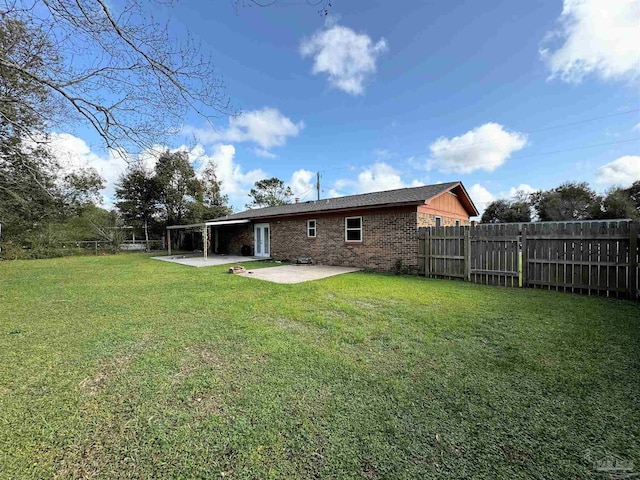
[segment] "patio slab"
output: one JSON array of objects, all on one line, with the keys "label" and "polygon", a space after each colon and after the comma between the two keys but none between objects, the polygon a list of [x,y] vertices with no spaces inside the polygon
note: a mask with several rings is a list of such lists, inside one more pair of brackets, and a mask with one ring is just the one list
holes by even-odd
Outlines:
[{"label": "patio slab", "polygon": [[292,284],[321,279],[343,274],[355,272],[362,269],[356,268],[334,266],[312,265],[282,265],[284,266],[271,267],[249,270],[246,273],[238,274],[240,276],[284,284]]},{"label": "patio slab", "polygon": [[207,260],[200,254],[175,254],[177,255],[151,257],[152,259],[164,261],[197,268],[204,267],[222,265],[236,263],[234,264],[262,260],[264,260],[264,258],[246,256],[226,255],[208,255]]}]

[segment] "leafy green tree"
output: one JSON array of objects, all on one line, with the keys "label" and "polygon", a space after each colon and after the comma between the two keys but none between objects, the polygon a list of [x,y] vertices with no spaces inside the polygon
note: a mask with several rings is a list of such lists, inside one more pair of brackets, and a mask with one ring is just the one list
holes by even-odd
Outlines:
[{"label": "leafy green tree", "polygon": [[102,195],[100,191],[105,188],[105,181],[94,168],[86,168],[68,173],[63,178],[62,194],[63,200],[67,207],[73,211],[78,212],[88,205],[97,205],[102,203]]},{"label": "leafy green tree", "polygon": [[217,172],[217,165],[210,160],[202,175],[200,180],[201,186],[203,211],[202,212],[202,220],[213,219],[228,215],[232,213],[232,209],[229,205],[229,200],[228,195],[224,195],[221,190],[222,186],[222,181],[218,179]]},{"label": "leafy green tree", "polygon": [[632,197],[629,189],[625,189],[618,187],[614,187],[607,191],[606,195],[602,200],[601,206],[593,216],[594,219],[640,219],[640,214]]},{"label": "leafy green tree", "polygon": [[275,177],[260,180],[255,183],[255,187],[251,189],[249,195],[253,200],[245,206],[248,208],[259,208],[263,207],[283,205],[291,203],[291,199],[293,193],[290,187],[285,185],[283,181]]},{"label": "leafy green tree", "polygon": [[497,200],[489,204],[486,209],[481,218],[481,223],[503,223],[526,222],[531,222],[531,217],[530,206],[526,201],[503,200]]},{"label": "leafy green tree", "polygon": [[626,190],[634,205],[638,216],[640,216],[640,180],[637,180],[628,188]]},{"label": "leafy green tree", "polygon": [[196,203],[197,194],[201,189],[201,185],[197,178],[194,170],[189,161],[187,152],[183,151],[172,152],[166,151],[159,157],[155,167],[155,179],[159,193],[158,198],[159,211],[165,221],[169,224],[179,224],[190,216]]},{"label": "leafy green tree", "polygon": [[531,203],[540,221],[560,221],[587,220],[595,217],[599,215],[601,199],[588,185],[586,182],[567,182],[555,188],[545,191],[540,191],[536,192],[531,195]]},{"label": "leafy green tree", "polygon": [[116,210],[108,211],[101,208],[89,208],[85,213],[85,217],[96,237],[100,240],[108,242],[114,252],[118,252],[127,235],[125,228],[125,223],[123,218]]},{"label": "leafy green tree", "polygon": [[59,166],[44,146],[45,137],[31,133],[42,131],[47,125],[40,112],[49,112],[53,110],[54,101],[45,87],[36,82],[26,73],[9,68],[2,60],[10,56],[29,68],[38,69],[47,66],[55,68],[58,60],[45,36],[28,28],[24,22],[2,18],[0,22],[0,219],[4,224],[4,238],[19,241],[37,238],[46,224],[57,219],[63,206],[57,181]]},{"label": "leafy green tree", "polygon": [[56,174],[57,168],[44,151],[40,150],[22,153],[17,150],[6,152],[0,143],[0,220],[4,225],[4,239],[20,242],[24,239],[34,239],[47,224],[59,220],[64,206],[61,200],[60,194],[56,181]]},{"label": "leafy green tree", "polygon": [[140,166],[135,165],[121,176],[116,187],[115,195],[117,200],[115,204],[118,209],[127,223],[140,224],[144,230],[146,247],[149,251],[149,225],[152,220],[154,215],[158,212],[158,205],[160,198],[160,190],[158,182],[156,178]]}]

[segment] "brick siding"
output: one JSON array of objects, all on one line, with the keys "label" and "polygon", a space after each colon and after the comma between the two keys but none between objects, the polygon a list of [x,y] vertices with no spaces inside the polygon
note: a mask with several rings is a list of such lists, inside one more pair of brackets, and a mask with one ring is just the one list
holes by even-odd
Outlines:
[{"label": "brick siding", "polygon": [[[361,213],[323,214],[296,217],[261,219],[260,223],[269,223],[271,232],[271,257],[277,260],[294,260],[298,257],[310,257],[317,264],[359,267],[380,271],[396,271],[399,267],[404,271],[411,272],[417,270],[417,260],[418,250],[417,233],[419,227],[435,226],[435,214],[418,212],[413,208],[397,208],[382,210],[368,210]],[[253,224],[219,227],[219,253],[240,254],[242,245],[250,245],[253,253],[254,241]],[[361,243],[345,242],[345,217],[362,216],[363,239]],[[462,225],[469,225],[469,218],[456,218],[443,215],[436,215],[442,217],[442,226],[454,226],[456,220],[460,220]],[[310,219],[316,220],[316,238],[307,238],[307,221]]]},{"label": "brick siding", "polygon": [[253,255],[253,245],[254,241],[253,234],[253,226],[250,224],[243,224],[241,225],[235,225],[218,227],[218,245],[219,253],[234,255],[240,255],[242,246],[247,245],[251,246],[252,252]]},{"label": "brick siding", "polygon": [[432,227],[436,226],[436,217],[441,217],[442,221],[441,226],[455,226],[456,220],[460,220],[460,225],[469,225],[469,218],[463,218],[451,217],[442,215],[438,215],[420,212],[417,212],[417,225],[419,228],[426,227]]},{"label": "brick siding", "polygon": [[[318,215],[314,217],[279,219],[271,219],[271,256],[278,260],[294,260],[298,257],[310,257],[314,263],[320,264],[359,267],[382,271],[395,271],[398,266],[407,271],[415,270],[417,266],[417,211],[408,211],[362,214],[363,238],[362,243],[345,242],[345,217],[359,216],[355,214],[335,215]],[[316,219],[316,238],[308,238],[306,228],[308,219]]]}]

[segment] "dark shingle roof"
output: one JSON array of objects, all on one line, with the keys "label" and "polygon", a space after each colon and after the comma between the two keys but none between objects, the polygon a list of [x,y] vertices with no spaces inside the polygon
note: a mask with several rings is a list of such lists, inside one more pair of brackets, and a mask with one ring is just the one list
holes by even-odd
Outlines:
[{"label": "dark shingle roof", "polygon": [[366,207],[371,207],[401,204],[421,203],[442,193],[461,183],[459,182],[445,183],[362,194],[290,204],[248,210],[215,220],[228,220],[262,218],[268,217],[293,215],[316,212]]}]

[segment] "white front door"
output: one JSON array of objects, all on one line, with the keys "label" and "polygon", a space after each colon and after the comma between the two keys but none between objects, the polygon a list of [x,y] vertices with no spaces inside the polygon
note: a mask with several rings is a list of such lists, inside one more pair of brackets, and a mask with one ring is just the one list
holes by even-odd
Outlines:
[{"label": "white front door", "polygon": [[262,223],[260,224],[255,224],[254,228],[255,244],[255,257],[263,257],[267,258],[270,257],[270,229],[268,223]]}]

